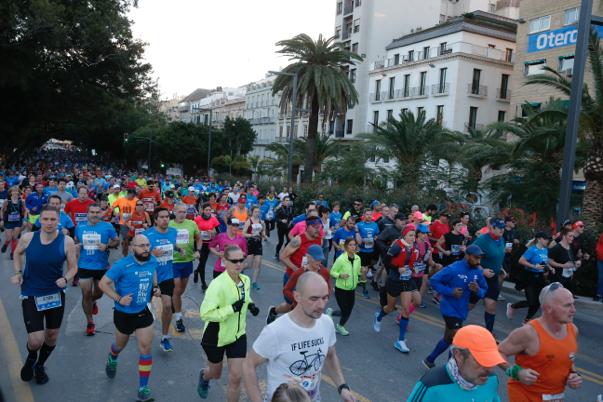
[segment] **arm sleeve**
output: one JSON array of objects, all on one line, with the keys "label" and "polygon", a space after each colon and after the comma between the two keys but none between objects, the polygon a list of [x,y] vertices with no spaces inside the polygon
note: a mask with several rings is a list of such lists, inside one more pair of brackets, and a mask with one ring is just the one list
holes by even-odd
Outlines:
[{"label": "arm sleeve", "polygon": [[257,354],[266,359],[271,360],[277,357],[278,345],[278,338],[273,330],[273,326],[266,325],[262,330],[259,336],[258,336],[253,344],[253,349]]},{"label": "arm sleeve", "polygon": [[121,276],[121,266],[117,264],[115,264],[104,274],[114,282],[116,282]]},{"label": "arm sleeve", "polygon": [[299,274],[297,270],[289,279],[283,289],[283,294],[288,300],[293,301],[294,299],[293,295],[293,291],[295,288],[298,279],[300,275]]},{"label": "arm sleeve", "polygon": [[484,274],[480,272],[480,274],[478,277],[478,284],[480,289],[479,290],[478,295],[480,299],[485,297],[488,287],[487,283],[483,275]]},{"label": "arm sleeve", "polygon": [[[70,216],[66,214],[65,217],[65,223],[64,227],[69,230],[73,229],[74,228],[74,224],[73,221]],[[38,221],[35,223],[38,224]]]},{"label": "arm sleeve", "polygon": [[216,322],[222,322],[230,315],[234,313],[234,311],[231,305],[225,306],[220,306],[221,297],[220,296],[220,290],[218,286],[214,286],[213,288],[208,288],[200,309],[200,316],[203,321]]},{"label": "arm sleeve", "polygon": [[341,271],[343,262],[338,258],[337,258],[334,263],[330,270],[330,276],[337,279],[338,277],[339,279],[340,271]]},{"label": "arm sleeve", "polygon": [[[429,282],[432,286],[437,292],[442,294],[445,296],[452,296],[454,289],[447,285],[451,277],[452,268],[446,267],[437,273],[432,277],[429,278]],[[483,275],[482,278],[483,281]],[[481,289],[481,283],[480,286]]]},{"label": "arm sleeve", "polygon": [[414,387],[412,392],[409,397],[408,396],[407,402],[429,402],[429,390],[420,380]]}]

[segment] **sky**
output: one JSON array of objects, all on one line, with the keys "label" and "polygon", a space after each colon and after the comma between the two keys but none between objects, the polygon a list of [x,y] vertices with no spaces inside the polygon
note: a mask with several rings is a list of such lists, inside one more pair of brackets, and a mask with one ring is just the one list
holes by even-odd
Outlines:
[{"label": "sky", "polygon": [[134,36],[148,44],[145,51],[145,60],[153,66],[153,75],[157,79],[162,99],[171,98],[174,94],[187,95],[198,88],[235,87],[262,79],[269,70],[277,70],[289,64],[287,59],[274,53],[279,48],[274,44],[280,40],[290,38],[300,33],[305,33],[316,39],[320,33],[329,37],[334,33],[335,10],[336,3],[332,0],[139,0],[138,7],[131,10],[128,17],[134,22],[132,29]]}]

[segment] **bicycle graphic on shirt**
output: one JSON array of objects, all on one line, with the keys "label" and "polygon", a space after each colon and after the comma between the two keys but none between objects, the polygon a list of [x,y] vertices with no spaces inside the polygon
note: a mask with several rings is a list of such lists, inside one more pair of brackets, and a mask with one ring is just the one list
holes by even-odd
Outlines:
[{"label": "bicycle graphic on shirt", "polygon": [[292,374],[297,376],[301,376],[313,367],[315,371],[318,371],[321,367],[325,357],[320,348],[319,348],[317,352],[313,354],[308,354],[307,355],[308,351],[304,351],[298,352],[303,355],[303,359],[298,360],[294,362],[290,365],[289,369]]}]

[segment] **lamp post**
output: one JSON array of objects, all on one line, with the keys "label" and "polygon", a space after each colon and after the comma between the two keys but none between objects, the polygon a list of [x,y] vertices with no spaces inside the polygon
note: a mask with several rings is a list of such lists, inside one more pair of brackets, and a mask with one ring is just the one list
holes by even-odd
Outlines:
[{"label": "lamp post", "polygon": [[212,131],[212,111],[214,111],[210,108],[206,108],[196,107],[193,109],[196,110],[200,112],[209,112],[208,129],[208,143],[207,168],[208,178],[211,178],[211,153]]},{"label": "lamp post", "polygon": [[297,97],[298,77],[298,73],[290,73],[284,72],[270,71],[268,72],[274,74],[274,75],[289,76],[293,77],[293,82],[291,106],[291,119],[290,126],[291,130],[289,138],[288,155],[287,163],[288,165],[288,172],[287,177],[289,186],[292,186],[293,160],[293,136],[295,125],[295,116],[297,112]]}]

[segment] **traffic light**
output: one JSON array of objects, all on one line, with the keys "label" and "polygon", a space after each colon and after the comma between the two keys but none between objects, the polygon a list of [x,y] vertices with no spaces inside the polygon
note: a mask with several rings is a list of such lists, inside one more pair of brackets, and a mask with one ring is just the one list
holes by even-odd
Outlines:
[{"label": "traffic light", "polygon": [[127,143],[128,141],[128,133],[124,133],[123,135],[123,139],[124,143]]}]

